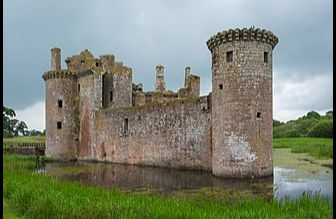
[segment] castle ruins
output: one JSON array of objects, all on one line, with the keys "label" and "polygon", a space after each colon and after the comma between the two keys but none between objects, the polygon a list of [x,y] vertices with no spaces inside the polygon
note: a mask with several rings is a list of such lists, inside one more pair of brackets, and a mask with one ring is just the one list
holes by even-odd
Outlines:
[{"label": "castle ruins", "polygon": [[164,66],[160,65],[156,66],[156,74],[155,91],[144,92],[141,84],[134,84],[132,80],[133,73],[131,68],[116,60],[114,55],[102,55],[96,58],[87,50],[65,59],[67,69],[61,69],[61,51],[58,47],[51,49],[51,69],[43,74],[46,87],[46,156],[58,159],[70,159],[104,161],[119,163],[200,170],[209,171],[219,177],[260,177],[273,175],[272,144],[272,52],[279,39],[268,30],[251,28],[231,29],[215,34],[206,42],[212,57],[212,91],[206,96],[200,96],[200,77],[193,74],[190,67],[185,67],[184,78],[184,87],[175,92],[168,90],[164,78]]}]

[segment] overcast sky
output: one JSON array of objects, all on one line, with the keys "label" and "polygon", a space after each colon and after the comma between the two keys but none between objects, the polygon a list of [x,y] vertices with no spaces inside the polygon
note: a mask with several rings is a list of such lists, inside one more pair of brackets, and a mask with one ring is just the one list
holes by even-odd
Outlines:
[{"label": "overcast sky", "polygon": [[44,130],[44,109],[45,87],[41,75],[50,68],[50,48],[55,47],[62,48],[62,69],[66,66],[64,60],[67,57],[78,53],[87,48],[96,56],[113,53],[117,60],[133,68],[133,83],[143,83],[145,90],[153,90],[155,82],[155,65],[162,64],[165,68],[165,79],[167,88],[174,91],[183,86],[184,68],[189,65],[193,73],[201,77],[201,95],[207,95],[211,90],[211,55],[206,46],[206,41],[215,33],[231,28],[253,27],[271,30],[280,40],[273,52],[273,115],[276,120],[285,121],[304,115],[309,111],[314,110],[322,114],[331,109],[333,104],[332,85],[333,76],[332,69],[333,26],[332,19],[332,0],[283,0],[279,1],[259,0],[250,1],[228,0],[188,0],[184,1],[152,0],[135,1],[125,0],[121,1],[99,0],[95,1],[83,0],[59,0],[55,1],[33,0],[4,0],[4,32],[3,41],[4,67],[3,71],[4,85],[4,105],[16,109],[17,118],[26,121],[29,129]]}]

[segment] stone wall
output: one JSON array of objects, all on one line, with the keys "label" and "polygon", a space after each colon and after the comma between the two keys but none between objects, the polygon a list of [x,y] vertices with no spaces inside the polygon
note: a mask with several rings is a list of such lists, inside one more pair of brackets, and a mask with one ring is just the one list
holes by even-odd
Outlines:
[{"label": "stone wall", "polygon": [[163,104],[148,104],[141,107],[137,107],[118,109],[108,109],[97,111],[96,113],[94,129],[96,134],[96,153],[92,153],[90,157],[84,156],[78,158],[122,163],[168,167],[198,169],[211,171],[211,116],[207,97],[184,100],[178,100]]},{"label": "stone wall", "polygon": [[113,102],[110,106],[113,108],[127,107],[131,107],[132,105],[132,69],[123,65],[122,62],[116,62],[114,66],[113,77],[112,81],[113,81]]},{"label": "stone wall", "polygon": [[90,158],[91,156],[95,156],[96,152],[95,147],[95,141],[96,131],[94,128],[94,120],[96,111],[102,108],[102,75],[98,73],[94,74],[93,71],[91,75],[87,75],[83,77],[79,77],[77,82],[80,86],[79,99],[79,115],[80,127],[79,134],[78,153],[78,157],[86,158]]}]

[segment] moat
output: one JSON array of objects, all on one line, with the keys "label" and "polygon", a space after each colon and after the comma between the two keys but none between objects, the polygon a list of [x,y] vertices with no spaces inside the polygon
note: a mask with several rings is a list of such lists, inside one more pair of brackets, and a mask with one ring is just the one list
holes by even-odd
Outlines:
[{"label": "moat", "polygon": [[[287,167],[280,163],[275,158],[274,171],[274,176],[265,178],[255,179],[246,179],[242,180],[236,179],[225,179],[216,177],[209,172],[163,168],[147,167],[120,164],[87,162],[82,161],[74,162],[52,163],[47,163],[39,173],[50,174],[58,179],[76,182],[86,185],[95,186],[99,186],[110,189],[113,188],[119,188],[131,192],[151,193],[161,195],[182,197],[205,198],[222,201],[233,201],[248,197],[259,197],[274,198],[281,200],[285,197],[294,198],[298,197],[304,192],[312,192],[313,196],[317,191],[323,196],[333,200],[333,171],[331,168],[319,166],[315,164],[305,164],[298,154],[299,162],[297,168]],[[286,155],[287,150],[275,150],[275,156],[281,155],[282,156]],[[299,165],[308,167],[315,170],[309,171],[303,169]]]}]

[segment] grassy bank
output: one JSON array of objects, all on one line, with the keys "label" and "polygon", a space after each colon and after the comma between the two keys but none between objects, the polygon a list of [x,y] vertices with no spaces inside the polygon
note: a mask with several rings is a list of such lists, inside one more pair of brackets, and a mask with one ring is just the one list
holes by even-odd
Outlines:
[{"label": "grassy bank", "polygon": [[273,141],[273,148],[291,148],[291,152],[296,153],[307,153],[312,156],[318,158],[333,158],[333,139],[331,138],[274,138]]},{"label": "grassy bank", "polygon": [[16,214],[31,218],[332,218],[333,212],[331,203],[326,200],[319,197],[313,198],[305,195],[295,201],[286,200],[280,203],[276,201],[267,201],[262,199],[248,200],[244,200],[231,204],[221,204],[214,201],[172,198],[160,197],[152,195],[138,194],[127,194],[117,189],[107,190],[102,188],[85,186],[75,183],[59,181],[46,175],[33,173],[27,170],[34,167],[35,163],[33,157],[25,157],[17,155],[8,155],[3,155],[4,161],[4,191],[3,195],[5,202],[9,204]]},{"label": "grassy bank", "polygon": [[45,143],[45,136],[17,136],[19,137],[7,138],[3,138],[3,146],[5,147],[9,147],[10,145],[17,146],[18,144],[25,143]]}]

